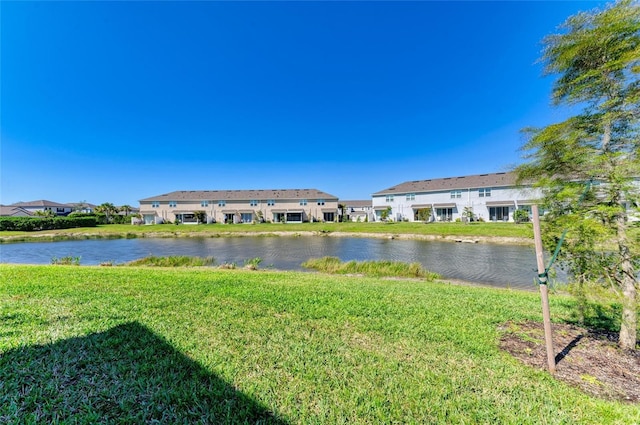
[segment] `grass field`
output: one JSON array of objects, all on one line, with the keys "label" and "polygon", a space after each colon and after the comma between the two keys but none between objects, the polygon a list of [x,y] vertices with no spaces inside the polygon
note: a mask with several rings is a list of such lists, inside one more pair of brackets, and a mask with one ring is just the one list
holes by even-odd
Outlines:
[{"label": "grass field", "polygon": [[498,223],[473,223],[469,224],[457,223],[415,223],[404,222],[382,223],[351,223],[297,223],[229,224],[188,225],[177,225],[170,224],[141,226],[123,225],[103,225],[93,228],[82,228],[55,230],[36,232],[20,232],[6,231],[0,232],[0,242],[12,239],[16,241],[34,238],[43,239],[43,235],[52,239],[95,237],[168,237],[192,235],[201,236],[237,235],[239,236],[254,233],[275,234],[279,232],[314,232],[320,234],[329,234],[338,232],[347,233],[364,234],[371,233],[375,234],[420,235],[473,237],[526,238],[532,239],[532,224]]},{"label": "grass field", "polygon": [[[412,281],[288,272],[223,270],[0,265],[0,423],[189,423],[360,424],[491,423],[511,424],[640,423],[640,406],[595,399],[551,378],[546,372],[528,368],[498,349],[499,326],[508,321],[541,320],[537,294]],[[571,299],[553,295],[550,303],[554,320],[570,320]]]}]

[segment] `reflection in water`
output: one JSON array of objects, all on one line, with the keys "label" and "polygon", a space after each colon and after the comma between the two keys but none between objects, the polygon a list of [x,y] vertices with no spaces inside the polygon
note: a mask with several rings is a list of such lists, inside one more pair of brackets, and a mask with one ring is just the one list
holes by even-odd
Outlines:
[{"label": "reflection in water", "polygon": [[0,244],[0,262],[11,263],[49,264],[53,257],[80,256],[82,265],[95,265],[110,260],[118,264],[151,255],[160,256],[180,255],[214,257],[217,263],[234,262],[240,265],[247,259],[258,257],[263,259],[262,266],[285,270],[302,270],[300,264],[307,259],[328,256],[336,256],[343,260],[390,260],[421,263],[426,268],[450,279],[456,279],[502,287],[507,286],[526,289],[535,289],[534,280],[536,273],[535,255],[532,247],[506,245],[453,243],[449,242],[327,237],[235,237],[231,238],[191,238],[95,240]]}]

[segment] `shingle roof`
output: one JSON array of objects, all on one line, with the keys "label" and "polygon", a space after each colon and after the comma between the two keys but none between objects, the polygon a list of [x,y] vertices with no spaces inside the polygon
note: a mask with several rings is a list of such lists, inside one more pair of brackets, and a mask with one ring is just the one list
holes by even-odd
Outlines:
[{"label": "shingle roof", "polygon": [[208,190],[186,191],[176,191],[143,199],[139,202],[162,201],[198,201],[205,200],[214,201],[223,200],[227,201],[240,200],[296,199],[314,199],[337,200],[336,196],[327,193],[316,189],[266,189],[264,190]]},{"label": "shingle roof", "polygon": [[442,191],[474,188],[516,186],[516,174],[513,172],[496,173],[484,174],[456,177],[409,181],[380,191],[373,194],[373,196],[380,195],[426,192]]},{"label": "shingle roof", "polygon": [[341,200],[340,203],[345,205],[345,207],[359,208],[366,207],[372,207],[372,200],[368,199],[370,200]]},{"label": "shingle roof", "polygon": [[29,207],[69,207],[69,204],[63,204],[46,200],[34,200],[36,201],[19,202],[11,204],[11,206],[18,207],[24,207],[22,208]]},{"label": "shingle roof", "polygon": [[21,207],[11,206],[0,205],[0,216],[30,216],[33,214],[32,213],[26,210]]}]

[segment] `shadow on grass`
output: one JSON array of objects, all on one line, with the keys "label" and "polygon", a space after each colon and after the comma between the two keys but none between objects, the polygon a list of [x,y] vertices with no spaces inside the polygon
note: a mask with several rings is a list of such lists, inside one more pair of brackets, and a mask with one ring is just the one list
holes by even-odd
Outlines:
[{"label": "shadow on grass", "polygon": [[571,301],[562,302],[561,304],[571,311],[571,317],[566,320],[567,323],[587,328],[591,331],[596,333],[609,332],[619,332],[620,328],[620,320],[622,313],[622,305],[614,303],[606,304],[601,304],[593,302],[585,302],[581,305],[579,300],[572,299]]},{"label": "shadow on grass", "polygon": [[0,356],[0,423],[164,423],[168,424],[193,423],[236,424],[240,423],[287,424],[283,420],[256,401],[245,395],[176,350],[162,338],[137,322],[117,326],[104,332],[65,340],[49,345],[28,347],[12,350]]}]

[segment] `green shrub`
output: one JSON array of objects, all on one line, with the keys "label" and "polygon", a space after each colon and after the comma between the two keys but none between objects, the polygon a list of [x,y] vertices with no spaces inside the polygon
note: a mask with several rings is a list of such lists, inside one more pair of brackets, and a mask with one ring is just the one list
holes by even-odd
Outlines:
[{"label": "green shrub", "polygon": [[97,224],[95,217],[87,216],[72,215],[65,217],[0,217],[0,231],[35,231],[73,228],[82,227],[95,227]]}]

